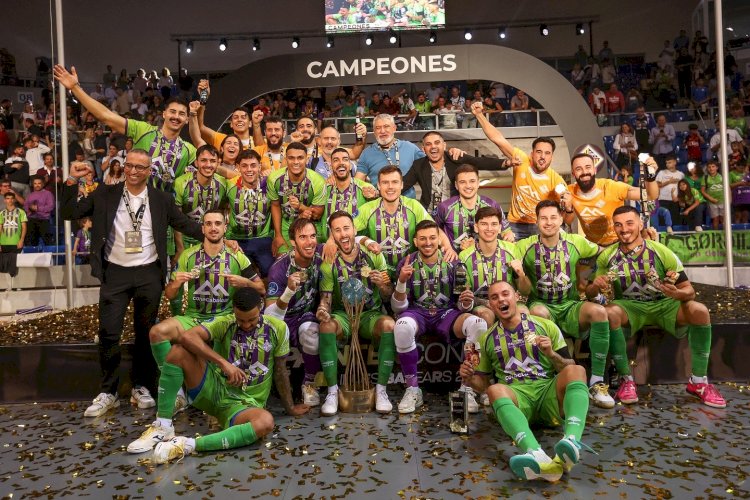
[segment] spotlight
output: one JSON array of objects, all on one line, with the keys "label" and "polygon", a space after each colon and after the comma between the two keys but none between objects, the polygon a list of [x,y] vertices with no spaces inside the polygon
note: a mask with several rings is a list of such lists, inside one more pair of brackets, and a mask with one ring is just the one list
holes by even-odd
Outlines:
[{"label": "spotlight", "polygon": [[582,35],[586,32],[582,23],[578,23],[577,25],[576,23],[576,35]]},{"label": "spotlight", "polygon": [[498,38],[502,40],[506,39],[507,35],[506,28],[503,27],[498,29]]},{"label": "spotlight", "polygon": [[331,48],[334,47],[334,39],[332,36],[328,36],[327,39],[326,46],[327,48]]},{"label": "spotlight", "polygon": [[254,38],[253,43],[252,49],[253,51],[257,51],[260,50],[260,41],[258,38]]},{"label": "spotlight", "polygon": [[367,46],[371,46],[374,40],[373,36],[371,35],[367,35],[365,39],[365,43]]},{"label": "spotlight", "polygon": [[189,54],[192,53],[193,49],[193,42],[191,41],[187,41],[186,43],[186,47],[185,51]]},{"label": "spotlight", "polygon": [[293,49],[297,49],[298,48],[300,44],[300,40],[299,37],[294,37],[291,45]]},{"label": "spotlight", "polygon": [[398,40],[398,38],[395,32],[391,31],[389,38],[389,42],[392,44],[396,44]]},{"label": "spotlight", "polygon": [[437,35],[435,31],[430,31],[429,36],[429,43],[432,44],[436,43],[437,39]]},{"label": "spotlight", "polygon": [[220,40],[219,49],[221,52],[226,51],[228,47],[228,43],[225,37]]},{"label": "spotlight", "polygon": [[545,24],[541,24],[539,28],[540,34],[545,37],[549,35],[549,29],[547,25]]},{"label": "spotlight", "polygon": [[473,36],[471,30],[467,29],[466,29],[464,33],[464,37],[467,41],[471,40]]}]

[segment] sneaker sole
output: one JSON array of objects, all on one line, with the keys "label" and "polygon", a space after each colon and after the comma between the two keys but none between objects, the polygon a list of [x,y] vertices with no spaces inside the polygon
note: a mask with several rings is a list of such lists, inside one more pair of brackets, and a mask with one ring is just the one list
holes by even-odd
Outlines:
[{"label": "sneaker sole", "polygon": [[120,403],[118,399],[111,405],[107,407],[102,408],[101,410],[95,413],[92,413],[84,412],[84,417],[87,417],[92,418],[101,416],[108,412],[110,410],[119,407]]},{"label": "sneaker sole", "polygon": [[560,441],[555,445],[554,449],[556,456],[560,458],[564,467],[569,471],[580,461],[580,453],[570,445],[564,441]]},{"label": "sneaker sole", "polygon": [[610,409],[614,408],[615,404],[614,400],[612,403],[598,401],[592,398],[590,398],[590,399],[594,406],[604,409]]},{"label": "sneaker sole", "polygon": [[689,394],[699,400],[705,405],[713,408],[720,409],[725,409],[727,404],[721,405],[707,401],[703,400],[700,396],[694,393],[687,391],[685,391]]},{"label": "sneaker sole", "polygon": [[639,399],[640,398],[637,398],[633,399],[619,399],[620,402],[624,404],[633,404],[638,403]]},{"label": "sneaker sole", "polygon": [[519,479],[529,480],[542,479],[551,482],[556,482],[560,480],[562,476],[562,471],[558,474],[548,474],[542,473],[538,463],[531,458],[523,457],[512,457],[510,463],[511,470]]},{"label": "sneaker sole", "polygon": [[337,414],[337,410],[336,412],[324,412],[322,411],[320,412],[321,416],[328,417],[334,416]]},{"label": "sneaker sole", "polygon": [[152,408],[156,406],[156,402],[154,401],[151,403],[143,403],[139,402],[136,398],[131,397],[130,402],[132,405],[136,405],[138,409],[145,409]]}]

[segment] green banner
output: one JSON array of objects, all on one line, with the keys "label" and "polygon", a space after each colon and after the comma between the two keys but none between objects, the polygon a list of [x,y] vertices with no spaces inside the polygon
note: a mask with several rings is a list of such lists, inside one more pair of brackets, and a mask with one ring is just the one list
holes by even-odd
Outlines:
[{"label": "green banner", "polygon": [[[725,264],[726,251],[725,246],[725,236],[723,231],[705,231],[670,235],[666,233],[660,233],[660,242],[664,244],[678,256],[684,265],[696,265]],[[750,263],[750,231],[746,230],[732,231],[734,264],[745,264]]]}]

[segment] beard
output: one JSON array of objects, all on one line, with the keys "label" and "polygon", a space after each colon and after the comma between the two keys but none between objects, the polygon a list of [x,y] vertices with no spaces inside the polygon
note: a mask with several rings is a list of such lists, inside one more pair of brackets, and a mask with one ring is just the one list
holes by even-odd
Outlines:
[{"label": "beard", "polygon": [[591,176],[586,178],[586,180],[581,180],[583,179],[577,177],[576,182],[580,188],[583,192],[587,192],[591,190],[595,186],[596,180],[595,176]]}]

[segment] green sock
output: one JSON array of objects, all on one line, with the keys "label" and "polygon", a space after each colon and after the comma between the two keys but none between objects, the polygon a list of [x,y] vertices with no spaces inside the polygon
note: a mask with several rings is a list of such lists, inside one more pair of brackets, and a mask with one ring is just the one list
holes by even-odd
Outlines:
[{"label": "green sock", "polygon": [[691,325],[688,329],[688,339],[691,355],[692,375],[699,377],[705,377],[707,374],[707,369],[710,353],[712,329],[711,325]]},{"label": "green sock", "polygon": [[334,386],[338,384],[337,376],[338,358],[337,356],[338,352],[335,334],[319,334],[319,354],[323,373],[329,387]]},{"label": "green sock", "polygon": [[607,355],[609,350],[610,336],[608,321],[591,323],[589,344],[591,355],[591,370],[593,375],[603,377],[605,371]]},{"label": "green sock", "polygon": [[395,357],[395,347],[394,332],[383,332],[381,336],[378,352],[378,372],[377,383],[381,385],[387,385],[389,379],[393,369]]},{"label": "green sock", "polygon": [[160,371],[164,364],[167,356],[171,348],[171,344],[168,340],[155,343],[151,343],[151,350],[156,363]]},{"label": "green sock", "polygon": [[579,381],[575,381],[567,384],[563,404],[563,408],[565,415],[564,434],[567,436],[573,435],[577,441],[580,441],[585,426],[587,413],[589,404],[589,394],[587,385],[583,382]]},{"label": "green sock", "polygon": [[237,448],[249,445],[257,441],[257,437],[251,423],[246,423],[229,427],[219,432],[200,437],[196,439],[196,451],[201,452],[207,451],[222,450]]},{"label": "green sock", "polygon": [[631,375],[630,367],[627,355],[627,350],[625,337],[622,328],[618,328],[610,331],[609,350],[617,371],[620,376]]},{"label": "green sock", "polygon": [[184,379],[184,375],[183,370],[179,367],[165,361],[161,369],[161,374],[159,380],[157,406],[157,417],[171,419],[173,415],[176,398],[177,394],[183,383]]},{"label": "green sock", "polygon": [[[504,397],[494,401],[492,405],[496,417],[506,434],[511,437],[522,451],[526,452],[540,448],[539,444],[530,429],[527,419],[523,413],[513,402],[510,398]],[[587,397],[589,393],[586,391]]]},{"label": "green sock", "polygon": [[182,286],[178,290],[177,294],[174,298],[170,300],[170,310],[173,316],[178,316],[182,314],[182,302],[184,291]]}]

